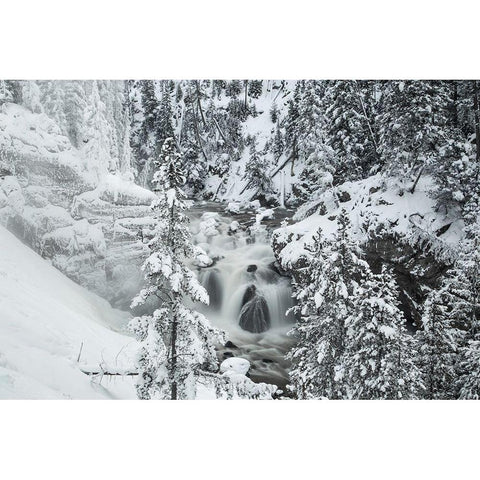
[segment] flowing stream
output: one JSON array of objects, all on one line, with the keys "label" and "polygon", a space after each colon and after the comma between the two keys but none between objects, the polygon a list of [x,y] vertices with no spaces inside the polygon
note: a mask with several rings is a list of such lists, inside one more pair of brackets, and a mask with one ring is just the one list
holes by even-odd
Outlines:
[{"label": "flowing stream", "polygon": [[254,211],[235,215],[225,213],[225,205],[212,202],[197,202],[191,211],[191,229],[195,242],[203,248],[214,261],[213,266],[197,268],[199,279],[210,295],[210,303],[209,307],[197,306],[210,320],[213,325],[227,332],[228,343],[219,350],[220,361],[231,356],[246,358],[252,365],[250,372],[251,380],[273,383],[284,389],[288,379],[287,370],[289,365],[284,356],[293,343],[293,338],[286,336],[294,321],[292,314],[286,315],[287,311],[292,305],[290,278],[281,275],[275,266],[275,259],[267,234],[291,213],[283,209],[275,209],[273,218],[256,224]]}]

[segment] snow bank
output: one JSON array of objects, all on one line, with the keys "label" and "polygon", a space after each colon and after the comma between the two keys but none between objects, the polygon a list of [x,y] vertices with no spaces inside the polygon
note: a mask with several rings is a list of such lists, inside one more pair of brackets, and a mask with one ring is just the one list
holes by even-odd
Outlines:
[{"label": "snow bank", "polygon": [[[274,233],[274,242],[281,246],[281,251],[277,253],[285,268],[290,268],[303,257],[308,257],[305,247],[320,228],[327,239],[332,237],[337,228],[336,218],[342,209],[346,210],[352,225],[352,235],[362,242],[366,240],[368,233],[381,225],[388,227],[388,231],[407,237],[424,233],[438,239],[447,248],[452,248],[460,240],[462,225],[453,211],[448,215],[435,211],[435,203],[428,193],[432,187],[432,179],[427,176],[422,177],[414,193],[398,188],[394,179],[386,179],[378,174],[364,180],[353,182],[348,182],[327,191],[311,202],[301,207],[294,217],[296,223],[277,229]],[[445,228],[445,232],[438,234]]]},{"label": "snow bank", "polygon": [[91,381],[89,376],[81,372],[76,361],[83,341],[80,364],[97,365],[104,363],[126,370],[132,367],[135,348],[134,339],[117,332],[128,322],[128,314],[112,309],[106,301],[76,284],[46,262],[2,227],[0,228],[0,398],[49,398],[66,399],[135,398],[134,377],[118,377],[114,380],[103,380],[101,384]]}]

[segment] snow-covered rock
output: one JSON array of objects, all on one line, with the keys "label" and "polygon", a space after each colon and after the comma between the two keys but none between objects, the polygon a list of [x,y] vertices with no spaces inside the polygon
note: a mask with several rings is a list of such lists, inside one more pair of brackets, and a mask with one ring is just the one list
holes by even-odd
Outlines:
[{"label": "snow-covered rock", "polygon": [[52,119],[41,113],[34,113],[18,105],[4,103],[0,109],[0,139],[1,165],[12,174],[0,178],[0,222],[43,256],[51,259],[52,263],[71,278],[106,298],[119,307],[128,308],[129,301],[139,289],[143,281],[140,267],[148,252],[146,245],[153,227],[150,205],[156,194],[133,183],[131,171],[112,172],[100,165],[94,169],[89,168],[81,150],[77,150]]},{"label": "snow-covered rock", "polygon": [[[294,275],[307,264],[310,254],[305,247],[312,242],[313,236],[320,228],[325,239],[331,239],[337,229],[337,215],[345,208],[351,224],[351,235],[363,245],[367,261],[375,267],[384,262],[394,266],[394,272],[401,291],[401,300],[408,317],[419,323],[420,319],[417,304],[421,304],[427,287],[432,285],[455,256],[455,246],[461,237],[463,224],[454,211],[446,213],[435,211],[435,201],[429,195],[433,182],[427,175],[421,178],[413,194],[398,185],[398,180],[384,177],[378,174],[360,181],[347,182],[326,191],[314,200],[302,206],[294,217],[296,223],[284,226],[274,232],[272,242],[275,255],[282,268]],[[389,232],[386,236],[380,232]]]},{"label": "snow-covered rock", "polygon": [[250,362],[245,359],[236,357],[232,357],[223,361],[220,366],[220,372],[223,373],[232,372],[237,374],[246,375],[250,368]]}]

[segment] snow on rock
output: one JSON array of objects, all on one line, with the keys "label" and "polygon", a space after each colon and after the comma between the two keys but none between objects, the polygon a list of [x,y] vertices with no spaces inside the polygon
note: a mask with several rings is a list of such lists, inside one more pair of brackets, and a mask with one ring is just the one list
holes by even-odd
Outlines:
[{"label": "snow on rock", "polygon": [[302,206],[294,217],[295,223],[275,230],[273,242],[276,253],[285,268],[290,269],[303,258],[308,257],[305,247],[320,228],[327,239],[332,237],[337,228],[336,218],[342,209],[346,210],[352,225],[352,235],[361,241],[365,241],[369,232],[373,231],[381,225],[385,225],[391,231],[403,236],[416,235],[422,231],[435,237],[437,232],[444,227],[451,224],[439,241],[443,242],[447,248],[454,245],[458,242],[461,229],[457,217],[435,212],[434,200],[428,195],[433,181],[427,175],[421,178],[414,193],[398,188],[394,179],[385,178],[378,174],[364,180],[353,182],[348,182],[328,190],[313,201]]},{"label": "snow on rock", "polygon": [[235,214],[239,214],[241,210],[242,204],[238,202],[229,202],[225,210],[229,213]]},{"label": "snow on rock", "polygon": [[108,299],[117,306],[127,308],[130,299],[139,289],[144,279],[139,269],[148,252],[146,245],[153,226],[150,205],[156,194],[133,183],[131,171],[108,171],[103,164],[94,169],[89,169],[82,152],[74,147],[54,121],[42,113],[34,113],[18,105],[6,103],[0,107],[0,166],[11,174],[0,178],[0,223],[45,257],[49,257],[54,265],[76,281]]},{"label": "snow on rock", "polygon": [[229,226],[229,231],[233,233],[237,232],[239,230],[240,226],[239,222],[235,220],[231,222]]},{"label": "snow on rock", "polygon": [[25,199],[20,185],[17,179],[13,176],[7,176],[2,179],[0,177],[0,224],[6,225],[10,219],[23,212],[23,210],[25,203]]},{"label": "snow on rock", "polygon": [[[136,351],[135,341],[130,337],[118,332],[128,323],[128,314],[111,308],[105,300],[77,285],[23,244],[4,228],[0,227],[0,361],[0,399],[36,398],[69,399],[135,398],[134,377],[117,377],[113,380],[104,379],[101,384],[80,371],[81,364],[96,365],[106,363],[124,371],[131,369]],[[80,365],[76,362],[83,341]]]},{"label": "snow on rock", "polygon": [[243,375],[247,374],[250,367],[250,362],[242,358],[232,357],[223,361],[220,366],[220,372],[223,373],[231,372]]}]

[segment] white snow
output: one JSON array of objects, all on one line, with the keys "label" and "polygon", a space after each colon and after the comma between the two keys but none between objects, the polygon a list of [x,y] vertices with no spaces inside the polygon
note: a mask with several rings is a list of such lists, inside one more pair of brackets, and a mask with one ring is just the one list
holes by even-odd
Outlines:
[{"label": "white snow", "polygon": [[[118,332],[128,322],[128,314],[112,309],[106,301],[74,283],[14,237],[11,233],[0,226],[0,398],[51,399],[73,398],[78,399],[135,398],[134,377],[111,377],[93,381],[79,369],[81,365],[99,365],[108,364],[122,372],[132,368],[136,345],[132,338]],[[79,365],[76,360],[83,342]]]},{"label": "white snow", "polygon": [[304,247],[309,242],[320,227],[325,238],[330,239],[337,229],[336,218],[342,209],[346,210],[352,225],[352,235],[361,241],[366,240],[368,232],[383,224],[392,232],[408,236],[420,235],[424,232],[436,237],[435,232],[446,225],[451,224],[447,231],[437,239],[446,250],[457,244],[461,235],[462,225],[453,211],[451,216],[446,216],[441,212],[435,212],[435,200],[428,196],[432,186],[432,179],[426,175],[421,178],[414,193],[410,193],[408,189],[400,188],[394,179],[385,178],[378,174],[364,180],[353,182],[346,182],[339,186],[329,189],[315,200],[302,206],[294,217],[297,222],[276,230],[275,235],[278,240],[288,242],[281,252],[280,256],[285,267],[290,268],[301,256],[309,257]]},{"label": "white snow", "polygon": [[220,368],[221,373],[231,372],[243,375],[246,375],[250,367],[250,362],[245,359],[236,357],[232,357],[225,360],[221,363]]}]

